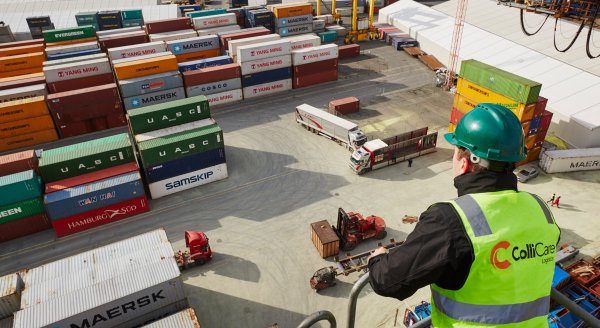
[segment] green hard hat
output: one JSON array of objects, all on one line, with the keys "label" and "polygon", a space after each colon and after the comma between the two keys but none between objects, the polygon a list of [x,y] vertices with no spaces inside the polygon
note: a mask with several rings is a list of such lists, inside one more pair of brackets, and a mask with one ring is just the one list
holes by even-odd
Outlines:
[{"label": "green hard hat", "polygon": [[455,132],[445,134],[444,137],[450,144],[468,149],[474,155],[478,157],[493,161],[508,162],[517,162],[525,159],[527,151],[524,145],[524,135],[521,124],[516,115],[502,105],[486,103],[480,103],[472,110],[463,116],[456,127]]}]

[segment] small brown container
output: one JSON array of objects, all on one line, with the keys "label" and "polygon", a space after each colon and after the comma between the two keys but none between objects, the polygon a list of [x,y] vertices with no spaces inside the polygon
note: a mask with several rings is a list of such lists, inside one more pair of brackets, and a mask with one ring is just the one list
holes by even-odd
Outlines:
[{"label": "small brown container", "polygon": [[177,18],[161,20],[157,20],[146,22],[145,23],[147,33],[150,34],[160,33],[181,30],[192,29],[192,20],[188,17],[180,17],[182,18]]},{"label": "small brown container", "polygon": [[338,48],[338,53],[339,59],[344,59],[359,56],[360,54],[360,45],[356,44],[351,44],[347,45],[340,45]]},{"label": "small brown container", "polygon": [[327,220],[311,223],[311,239],[314,245],[317,249],[321,257],[325,258],[339,254],[340,241],[337,235]]},{"label": "small brown container", "polygon": [[29,170],[33,170],[37,171],[38,163],[38,159],[35,155],[34,150],[27,150],[2,156],[0,156],[0,176],[4,176],[25,171]]},{"label": "small brown container", "polygon": [[338,79],[338,71],[336,68],[335,70],[325,71],[319,73],[307,75],[299,77],[293,77],[293,89],[299,88],[306,87],[326,82],[334,81]]},{"label": "small brown container", "polygon": [[348,97],[346,98],[338,99],[330,101],[328,106],[331,114],[333,110],[341,114],[345,115],[358,112],[360,107],[360,102],[358,98],[354,97]]}]

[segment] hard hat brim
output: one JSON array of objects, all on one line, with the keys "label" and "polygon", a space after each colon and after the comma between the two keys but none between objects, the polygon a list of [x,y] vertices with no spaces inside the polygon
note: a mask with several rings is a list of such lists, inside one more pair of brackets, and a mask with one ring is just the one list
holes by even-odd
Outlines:
[{"label": "hard hat brim", "polygon": [[444,134],[444,139],[445,137],[446,141],[452,145],[457,145],[457,141],[455,137],[455,133],[451,132],[452,133],[448,133]]}]

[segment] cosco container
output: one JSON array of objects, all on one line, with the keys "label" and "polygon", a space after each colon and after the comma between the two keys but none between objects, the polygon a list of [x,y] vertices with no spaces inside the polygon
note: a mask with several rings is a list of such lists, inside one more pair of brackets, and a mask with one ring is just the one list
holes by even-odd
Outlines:
[{"label": "cosco container", "polygon": [[255,60],[278,56],[289,55],[291,51],[291,43],[286,40],[282,39],[280,40],[269,41],[251,45],[245,45],[237,47],[236,52],[236,59],[238,63],[246,61]]},{"label": "cosco container", "polygon": [[53,149],[43,151],[39,163],[39,169],[43,180],[47,183],[60,180],[95,171],[135,161],[132,145],[127,133],[123,133],[115,135]]},{"label": "cosco container", "polygon": [[[27,200],[15,202],[15,203],[0,206],[0,224],[6,223],[15,220],[39,214],[44,212],[43,203],[41,197],[36,197]],[[1,309],[1,303],[0,306]]]},{"label": "cosco container", "polygon": [[213,49],[220,49],[219,38],[215,35],[210,35],[208,36],[203,36],[185,39],[176,40],[172,41],[166,41],[167,49],[177,55],[208,50]]},{"label": "cosco container", "polygon": [[0,176],[4,176],[25,171],[32,170],[37,171],[38,164],[38,160],[35,154],[34,150],[27,150],[19,152],[13,153],[0,156]]},{"label": "cosco container", "polygon": [[146,29],[149,34],[166,32],[173,31],[188,29],[192,28],[192,23],[189,17],[183,17],[181,18],[177,18],[161,20],[157,20],[146,22]]},{"label": "cosco container", "polygon": [[124,106],[126,110],[137,109],[146,106],[179,100],[185,98],[185,91],[183,87],[179,87],[173,89],[163,90],[151,93],[125,98],[123,100]]},{"label": "cosco container", "polygon": [[[189,155],[223,147],[223,134],[221,129],[217,124],[211,125],[181,132],[176,132],[182,129],[181,125],[165,129],[163,130],[173,131],[174,133],[144,141],[138,142],[138,147],[144,167],[155,165],[180,158]],[[136,136],[136,141],[141,137],[151,137],[164,131],[159,130]]]},{"label": "cosco container", "polygon": [[191,122],[210,118],[209,104],[205,96],[198,96],[161,104],[154,105],[129,112],[129,119],[132,133],[138,134],[162,129]]},{"label": "cosco container", "polygon": [[183,86],[183,80],[179,72],[169,72],[165,73],[118,81],[122,97],[124,98],[156,92],[163,90],[173,89]]},{"label": "cosco container", "polygon": [[290,17],[280,18],[274,20],[274,23],[276,27],[285,27],[289,26],[298,25],[312,24],[313,18],[314,17],[310,14],[308,15],[303,15]]},{"label": "cosco container", "polygon": [[323,45],[311,48],[306,48],[292,51],[292,63],[295,67],[295,65],[299,65],[311,63],[324,60],[338,58],[338,46],[335,44],[329,44],[327,45]]},{"label": "cosco container", "polygon": [[213,82],[241,77],[241,70],[239,64],[235,64],[231,63],[233,64],[228,64],[211,67],[209,67],[191,71],[187,71],[183,73],[183,77],[186,87],[197,85],[205,84]]},{"label": "cosco container", "polygon": [[5,90],[0,90],[0,103],[17,100],[36,97],[43,96],[47,95],[46,85],[42,84],[38,84],[36,85],[26,86],[13,89]]},{"label": "cosco container", "polygon": [[541,154],[539,164],[540,168],[547,173],[553,173],[579,171],[590,170],[600,170],[600,148],[588,148],[586,149],[578,149],[558,150],[546,151]]},{"label": "cosco container", "polygon": [[166,44],[162,41],[158,41],[156,42],[152,42],[129,46],[111,48],[107,50],[109,58],[114,61],[114,60],[119,59],[139,56],[159,53],[167,51]]},{"label": "cosco container", "polygon": [[286,80],[292,77],[291,71],[291,67],[285,67],[276,69],[242,76],[242,86],[245,88],[262,84],[269,83],[276,81]]},{"label": "cosco container", "polygon": [[193,24],[195,29],[198,30],[205,28],[210,28],[222,26],[233,25],[237,23],[236,15],[232,13],[224,13],[226,14],[221,14],[202,17],[197,17],[193,18]]},{"label": "cosco container", "polygon": [[481,62],[472,59],[461,61],[460,76],[464,79],[474,83],[520,103],[529,104],[537,102],[542,85],[539,83]]},{"label": "cosco container", "polygon": [[50,193],[44,195],[44,203],[47,214],[51,221],[60,219],[128,200],[139,197],[144,196],[143,186],[139,172],[131,172],[86,184]]},{"label": "cosco container", "polygon": [[242,89],[236,89],[234,90],[226,91],[208,95],[207,97],[211,108],[218,106],[227,104],[243,100]]},{"label": "cosco container", "polygon": [[221,81],[213,82],[207,84],[191,86],[186,89],[186,95],[189,97],[204,95],[208,96],[213,94],[232,90],[237,89],[241,89],[241,82],[240,78],[230,79]]},{"label": "cosco container", "polygon": [[90,38],[95,36],[95,32],[92,26],[79,26],[81,27],[60,29],[48,30],[42,32],[45,43],[50,43],[66,41],[86,38]]},{"label": "cosco container", "polygon": [[24,172],[15,173],[10,175],[0,177],[0,193],[2,196],[0,199],[0,206],[12,204],[24,200],[40,196],[42,192],[41,180],[39,176],[38,177],[32,169]]},{"label": "cosco container", "polygon": [[237,48],[241,46],[248,45],[256,44],[271,41],[279,40],[282,38],[277,34],[269,34],[267,35],[263,35],[245,38],[235,40],[231,40],[228,44],[227,50],[229,55],[233,57],[235,62],[237,54]]},{"label": "cosco container", "polygon": [[5,318],[13,315],[12,314],[20,309],[21,294],[24,287],[23,282],[19,275],[17,273],[13,273],[0,277],[0,318]]},{"label": "cosco container", "polygon": [[213,8],[215,9],[196,10],[198,11],[189,12],[185,13],[185,16],[188,17],[192,18],[210,16],[224,14],[226,13],[226,10],[222,8]]},{"label": "cosco container", "polygon": [[246,99],[258,97],[276,93],[292,89],[292,79],[283,80],[267,83],[261,84],[243,88],[243,97]]},{"label": "cosco container", "polygon": [[107,57],[102,59],[98,59],[74,63],[70,63],[61,65],[47,66],[42,69],[48,83],[60,81],[77,78],[85,77],[102,74],[111,73],[111,68]]},{"label": "cosco container", "polygon": [[216,66],[228,64],[232,64],[232,60],[230,56],[221,56],[205,59],[193,61],[183,63],[179,63],[178,66],[179,71],[183,73],[183,72]]},{"label": "cosco container", "polygon": [[155,199],[171,194],[175,193],[209,183],[227,178],[228,174],[226,164],[220,164],[215,166],[188,173],[157,182],[148,185],[151,197]]},{"label": "cosco container", "polygon": [[144,173],[147,183],[151,183],[182,175],[202,169],[225,163],[226,161],[224,147],[186,156],[176,160],[165,162],[161,164],[153,166],[148,166],[144,168]]},{"label": "cosco container", "polygon": [[294,35],[309,33],[313,32],[313,24],[311,23],[309,24],[297,25],[285,27],[282,27],[275,29],[275,32],[283,37]]}]

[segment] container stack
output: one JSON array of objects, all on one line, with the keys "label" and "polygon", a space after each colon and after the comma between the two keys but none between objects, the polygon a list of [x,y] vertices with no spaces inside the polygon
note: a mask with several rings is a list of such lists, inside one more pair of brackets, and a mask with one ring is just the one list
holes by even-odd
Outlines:
[{"label": "container stack", "polygon": [[96,33],[98,42],[102,51],[107,53],[107,49],[111,48],[127,46],[149,42],[149,38],[145,30],[139,27],[128,27],[130,28],[125,28],[110,30],[100,31]]},{"label": "container stack", "polygon": [[198,36],[190,38],[168,41],[166,43],[168,51],[171,51],[176,57],[179,63],[210,58],[219,56],[221,54],[221,50],[218,35],[206,35],[204,36]]},{"label": "container stack", "polygon": [[284,39],[239,46],[236,48],[236,60],[241,65],[243,96],[247,99],[280,92],[292,89],[291,52],[291,41]]},{"label": "container stack", "polygon": [[97,12],[79,12],[75,15],[76,23],[77,21],[77,26],[92,26],[96,32],[100,30],[100,28],[98,24],[98,19]]},{"label": "container stack", "polygon": [[[297,4],[291,5],[284,4],[286,5],[275,5],[271,6],[274,17],[275,32],[283,37],[288,36],[309,33],[313,32],[313,27],[312,4]],[[324,22],[323,27],[324,29]]]},{"label": "container stack", "polygon": [[[53,120],[49,113],[49,110],[44,95],[34,97],[0,103],[0,151],[5,151],[39,144],[57,140],[58,136]],[[42,90],[41,85],[33,85],[35,86],[7,90],[10,92],[17,90],[29,89],[33,88],[39,91]]]},{"label": "container stack", "polygon": [[338,80],[338,46],[334,44],[328,44],[314,47],[301,49],[292,51],[293,79],[293,88],[300,88],[331,81]]},{"label": "container stack", "polygon": [[228,49],[228,45],[230,41],[259,36],[271,34],[270,30],[263,27],[256,28],[251,28],[238,31],[231,31],[223,33],[218,33],[222,49],[222,53],[225,54]]},{"label": "container stack", "polygon": [[205,96],[198,96],[147,107],[133,111],[129,115],[130,129],[134,135],[138,150],[144,170],[144,175],[152,198],[155,199],[228,177],[224,150],[223,131],[210,117],[209,103]]},{"label": "container stack", "polygon": [[20,310],[14,314],[14,328],[49,327],[137,327],[185,309],[189,307],[175,255],[163,229],[143,234],[30,269],[21,275],[24,286],[21,297]]},{"label": "container stack", "polygon": [[[525,144],[528,150],[527,159],[516,164],[520,165],[538,159],[544,139],[552,117],[550,112],[545,111],[547,99],[540,97],[541,84],[483,63],[475,60],[466,60],[461,63],[460,77],[458,82],[450,120],[449,131],[453,131],[463,115],[470,111],[479,103],[489,103],[500,104],[511,110],[518,118],[522,124],[525,137]],[[543,130],[543,135],[540,139],[537,134]],[[544,120],[544,125],[542,128],[542,120]]]},{"label": "container stack", "polygon": [[236,14],[223,12],[224,13],[219,13],[220,11],[213,10],[211,11],[202,11],[188,14],[192,19],[194,28],[199,35],[203,35],[212,34],[220,31],[237,30],[239,29],[239,25],[237,25],[237,18]]},{"label": "container stack", "polygon": [[49,16],[38,16],[36,17],[26,17],[26,21],[33,39],[43,39],[43,32],[47,30],[51,30],[55,28]]},{"label": "container stack", "polygon": [[36,172],[37,168],[37,160],[33,150],[2,156],[0,158],[0,192],[2,196],[0,199],[0,242],[14,239],[44,230],[50,228],[43,206],[42,197],[42,183],[41,179]]},{"label": "container stack", "polygon": [[183,76],[187,97],[193,97],[201,95],[206,95],[211,108],[221,105],[237,102],[242,100],[241,71],[239,64],[228,64],[184,72]]},{"label": "container stack", "polygon": [[144,21],[143,14],[141,9],[125,9],[121,11],[122,26],[123,28],[136,27],[140,27],[144,25]]},{"label": "container stack", "polygon": [[149,210],[139,170],[130,138],[127,132],[110,136],[43,151],[39,163],[39,171],[45,183],[44,205],[52,226],[59,237],[65,236],[107,223],[123,219]]}]

